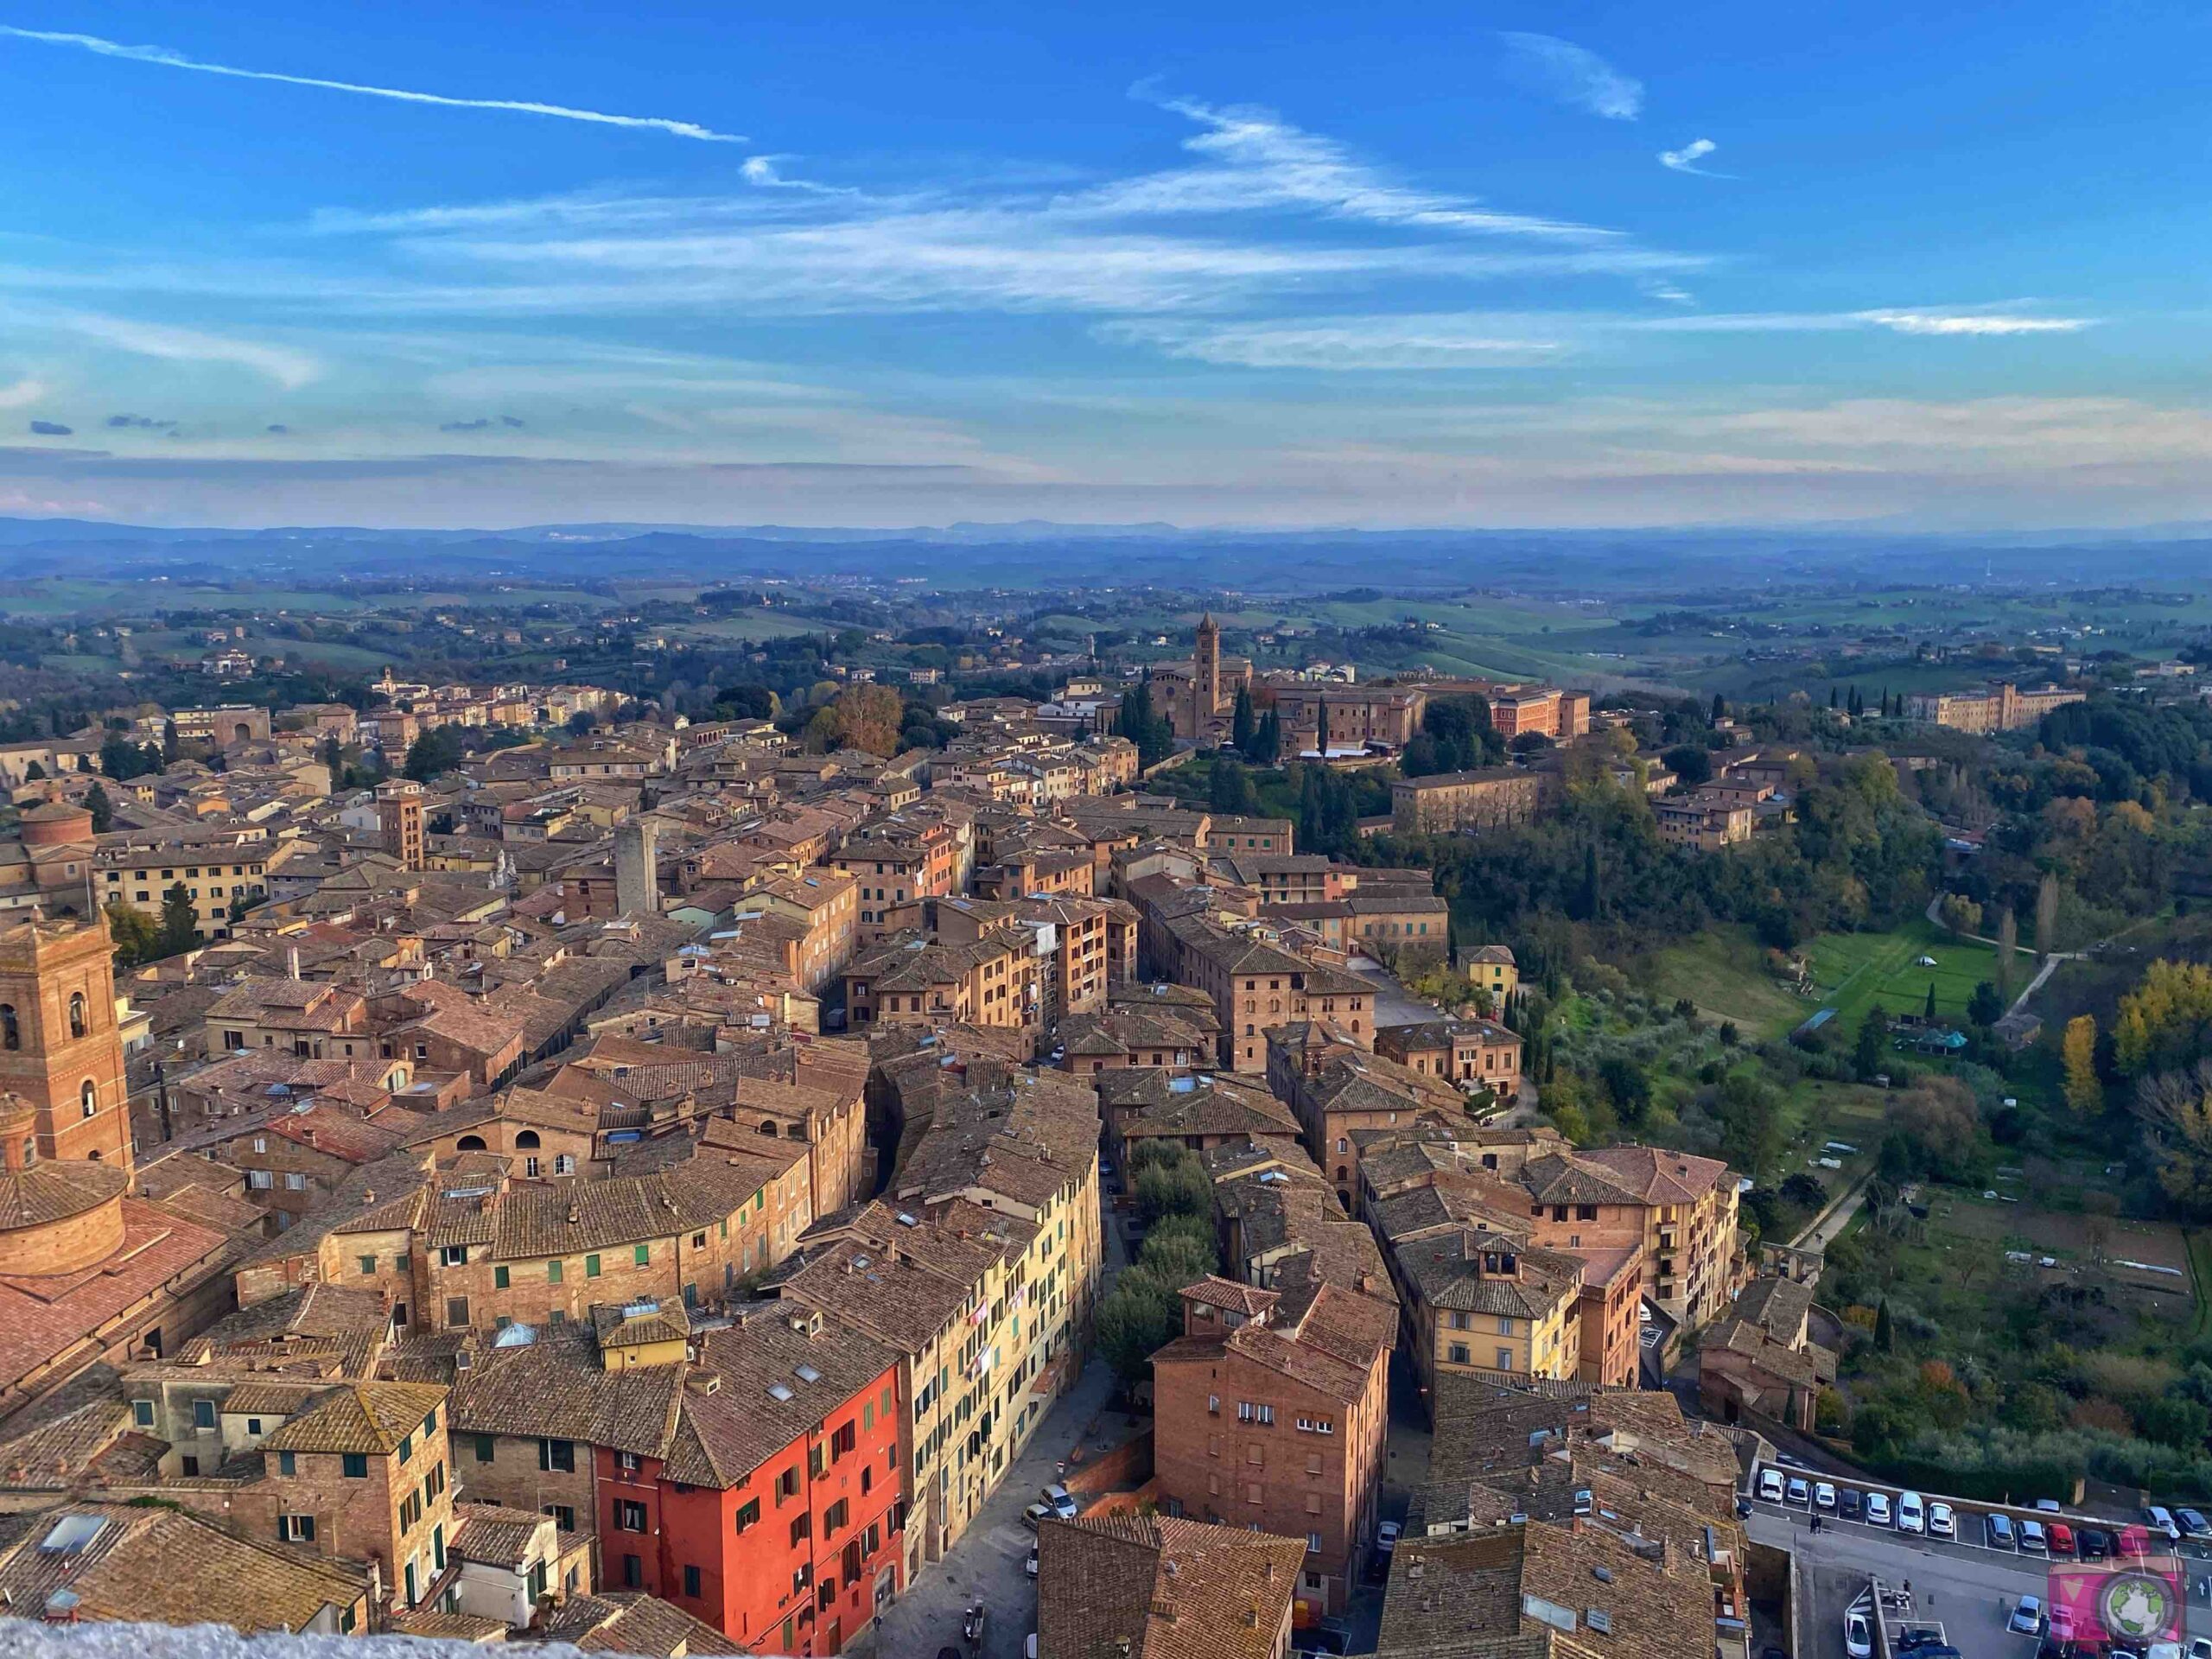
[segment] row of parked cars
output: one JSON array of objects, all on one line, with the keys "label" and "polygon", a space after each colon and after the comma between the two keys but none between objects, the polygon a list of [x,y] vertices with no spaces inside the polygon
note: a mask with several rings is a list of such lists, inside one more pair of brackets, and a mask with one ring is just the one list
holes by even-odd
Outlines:
[{"label": "row of parked cars", "polygon": [[[2139,1522],[2110,1529],[1991,1510],[1980,1515],[1980,1541],[1993,1549],[2084,1560],[2149,1555],[2154,1548],[2187,1538],[2212,1541],[2212,1522],[2195,1509],[2144,1508]],[[1925,1500],[1915,1491],[1899,1492],[1893,1501],[1886,1492],[1843,1486],[1768,1465],[1761,1470],[1756,1490],[1761,1500],[1910,1534],[1945,1539],[1960,1537],[1960,1517],[1948,1501]],[[2036,1509],[2058,1511],[2055,1500],[2039,1500]]]}]

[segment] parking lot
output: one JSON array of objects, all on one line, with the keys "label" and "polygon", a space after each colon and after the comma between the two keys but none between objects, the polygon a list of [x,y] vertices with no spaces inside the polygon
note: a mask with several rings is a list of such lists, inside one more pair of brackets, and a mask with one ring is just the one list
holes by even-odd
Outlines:
[{"label": "parking lot", "polygon": [[[1891,1588],[1911,1586],[1916,1619],[1942,1624],[1946,1639],[1967,1659],[2028,1659],[2038,1650],[2034,1639],[2006,1631],[2004,1623],[2024,1595],[2048,1599],[2050,1554],[1993,1548],[1986,1541],[1984,1518],[1989,1512],[2060,1521],[2078,1534],[2086,1527],[2119,1536],[2120,1523],[2099,1517],[1972,1503],[1923,1493],[1923,1505],[1942,1502],[1953,1508],[1955,1537],[1934,1536],[1842,1518],[1844,1491],[1859,1493],[1862,1516],[1867,1492],[1878,1492],[1895,1504],[1899,1490],[1866,1483],[1827,1480],[1837,1490],[1836,1510],[1821,1510],[1821,1530],[1813,1532],[1812,1489],[1822,1478],[1811,1471],[1786,1465],[1765,1465],[1753,1473],[1745,1529],[1758,1542],[1789,1549],[1798,1557],[1813,1603],[1808,1628],[1812,1650],[1797,1659],[1845,1659],[1843,1611],[1876,1575]],[[2202,1543],[2185,1541],[2179,1554],[2188,1580],[2187,1633],[2212,1635],[2212,1607],[2203,1593],[2212,1579]],[[1758,1497],[1759,1476],[1774,1466],[1784,1478],[1785,1501],[1777,1503]],[[1789,1479],[1804,1480],[1808,1502],[1792,1504],[1786,1497]]]}]

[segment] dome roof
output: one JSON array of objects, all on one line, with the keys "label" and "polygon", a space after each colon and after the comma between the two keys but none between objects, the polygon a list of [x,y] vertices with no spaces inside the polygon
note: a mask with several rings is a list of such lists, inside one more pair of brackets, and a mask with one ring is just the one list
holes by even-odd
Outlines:
[{"label": "dome roof", "polygon": [[0,1174],[0,1234],[36,1228],[75,1217],[120,1198],[128,1188],[130,1175],[122,1166],[72,1160],[42,1162],[28,1168]]}]

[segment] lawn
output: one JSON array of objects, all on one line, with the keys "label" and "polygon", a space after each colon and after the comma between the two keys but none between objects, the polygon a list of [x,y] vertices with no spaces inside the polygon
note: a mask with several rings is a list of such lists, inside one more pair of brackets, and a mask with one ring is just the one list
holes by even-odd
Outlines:
[{"label": "lawn", "polygon": [[[1821,934],[1807,949],[1821,1006],[1834,1009],[1837,1026],[1853,1033],[1870,1009],[1878,1007],[1890,1015],[1923,1012],[1930,984],[1934,985],[1938,1018],[1963,1023],[1967,1001],[1978,982],[1997,977],[1994,948],[1961,940],[1918,918],[1910,924],[1884,932]],[[2022,976],[2030,971],[2030,957],[2024,952],[2018,959]],[[1933,958],[1933,967],[1919,964],[1922,957]]]},{"label": "lawn", "polygon": [[1688,941],[1650,953],[1641,976],[1659,994],[1669,999],[1687,997],[1709,1019],[1733,1022],[1746,1036],[1770,1039],[1784,1035],[1811,1014],[1816,1004],[1800,998],[1764,970],[1766,953],[1745,928],[1715,927]]}]

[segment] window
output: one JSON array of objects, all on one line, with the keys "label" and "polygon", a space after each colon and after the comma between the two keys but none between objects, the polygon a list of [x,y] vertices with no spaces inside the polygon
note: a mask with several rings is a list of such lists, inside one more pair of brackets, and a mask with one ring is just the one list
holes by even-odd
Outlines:
[{"label": "window", "polygon": [[760,1516],[760,1503],[757,1497],[747,1501],[737,1509],[734,1518],[736,1533],[741,1535],[758,1523]]},{"label": "window", "polygon": [[469,1307],[467,1297],[462,1296],[448,1298],[446,1319],[448,1325],[453,1327],[467,1326],[469,1323]]},{"label": "window", "polygon": [[397,1454],[398,1462],[404,1465],[411,1459],[413,1449],[413,1438],[411,1434],[404,1435],[399,1442]]},{"label": "window", "polygon": [[1513,1369],[1513,1351],[1509,1348],[1500,1347],[1497,1351],[1497,1368],[1500,1370],[1510,1370]]},{"label": "window", "polygon": [[808,1514],[802,1512],[792,1518],[788,1526],[788,1542],[793,1546],[811,1535],[811,1516]]},{"label": "window", "polygon": [[278,1473],[283,1476],[294,1476],[297,1472],[296,1454],[290,1452],[283,1452],[278,1454]]},{"label": "window", "polygon": [[647,1529],[646,1510],[643,1503],[632,1500],[617,1500],[614,1505],[615,1525],[618,1530],[643,1534]]},{"label": "window", "polygon": [[[344,1478],[351,1479],[365,1479],[368,1474],[366,1454],[348,1452],[342,1454],[342,1471]],[[288,1468],[285,1472],[291,1472]]]},{"label": "window", "polygon": [[[289,1191],[298,1192],[305,1190],[306,1181],[304,1173],[300,1172],[287,1172],[284,1179],[285,1189]],[[91,1101],[88,1095],[86,1116],[92,1116]],[[88,1084],[86,1087],[89,1092],[92,1086]]]},{"label": "window", "polygon": [[362,1255],[358,1259],[359,1272],[364,1276],[372,1276],[376,1270],[376,1258],[372,1255]]},{"label": "window", "polygon": [[550,1504],[543,1507],[542,1512],[555,1518],[557,1529],[565,1532],[574,1532],[575,1524],[575,1510],[570,1506],[563,1504]]},{"label": "window", "polygon": [[563,1262],[558,1259],[549,1261],[547,1264],[547,1282],[556,1284],[563,1282]]},{"label": "window", "polygon": [[466,1264],[467,1258],[467,1245],[447,1245],[439,1248],[439,1265],[442,1267],[455,1267]]},{"label": "window", "polygon": [[847,1523],[849,1515],[849,1504],[848,1500],[841,1498],[824,1510],[823,1520],[823,1536],[827,1538],[842,1529]]},{"label": "window", "polygon": [[641,1470],[642,1460],[639,1453],[629,1452],[618,1452],[616,1458],[618,1470],[626,1473],[636,1473]]},{"label": "window", "polygon": [[1511,1317],[1502,1316],[1497,1319],[1497,1334],[1510,1337],[1516,1334],[1515,1321]]},{"label": "window", "polygon": [[494,1461],[496,1451],[495,1437],[489,1434],[479,1434],[474,1437],[475,1461],[488,1464]]},{"label": "window", "polygon": [[634,1265],[641,1267],[650,1265],[651,1253],[649,1244],[639,1243],[634,1247],[633,1258]]},{"label": "window", "polygon": [[193,1402],[193,1416],[194,1427],[204,1429],[213,1429],[217,1425],[217,1414],[214,1402],[200,1398]]},{"label": "window", "polygon": [[557,1154],[554,1160],[554,1174],[558,1175],[567,1175],[575,1173],[575,1160],[572,1154]]},{"label": "window", "polygon": [[315,1537],[315,1522],[314,1516],[302,1514],[287,1514],[278,1516],[278,1535],[285,1542],[312,1543]]},{"label": "window", "polygon": [[19,1051],[22,1046],[20,1021],[16,1007],[11,1004],[0,1004],[0,1047],[9,1051]]},{"label": "window", "polygon": [[87,1033],[87,1002],[83,992],[73,992],[67,1007],[70,1036],[73,1039],[84,1038]]},{"label": "window", "polygon": [[856,1430],[855,1423],[849,1421],[836,1428],[833,1433],[830,1443],[830,1452],[833,1459],[840,1459],[854,1452],[856,1446]]},{"label": "window", "polygon": [[246,1172],[248,1187],[251,1190],[270,1190],[273,1185],[273,1178],[270,1171],[260,1169],[251,1169]]},{"label": "window", "polygon": [[1308,1553],[1319,1554],[1322,1547],[1321,1535],[1317,1532],[1309,1532],[1306,1535],[1306,1546]]},{"label": "window", "polygon": [[687,1564],[683,1567],[683,1595],[688,1598],[697,1599],[702,1595],[701,1570],[697,1566]]},{"label": "window", "polygon": [[585,1268],[588,1279],[600,1277],[601,1273],[601,1258],[597,1255],[588,1255],[585,1259]]},{"label": "window", "polygon": [[1471,1363],[1470,1350],[1466,1344],[1454,1344],[1450,1345],[1448,1351],[1449,1363],[1460,1365],[1466,1365]]},{"label": "window", "polygon": [[99,1109],[97,1084],[92,1081],[88,1079],[82,1084],[80,1091],[80,1105],[81,1116],[86,1118],[96,1116]]},{"label": "window", "polygon": [[575,1444],[572,1440],[556,1439],[541,1439],[539,1442],[539,1466],[542,1471],[558,1471],[570,1473],[575,1472]]},{"label": "window", "polygon": [[494,1287],[499,1289],[510,1288],[511,1279],[509,1268],[505,1265],[499,1265],[494,1267]]},{"label": "window", "polygon": [[622,1581],[626,1587],[633,1588],[641,1587],[643,1580],[641,1559],[637,1554],[626,1554],[623,1558]]},{"label": "window", "polygon": [[132,1402],[133,1418],[136,1426],[141,1427],[152,1427],[156,1421],[155,1403],[149,1400],[137,1400]]}]

